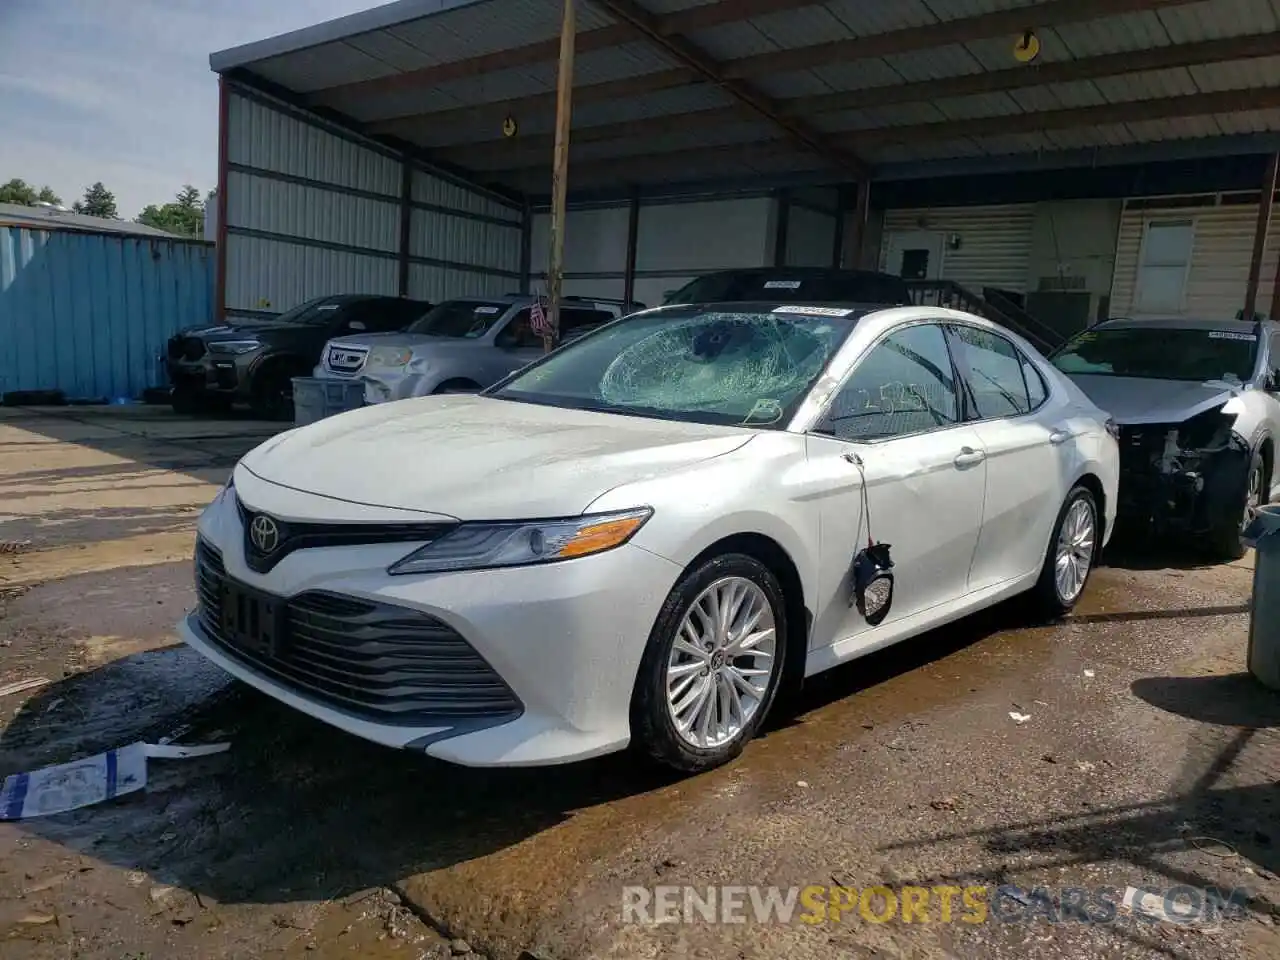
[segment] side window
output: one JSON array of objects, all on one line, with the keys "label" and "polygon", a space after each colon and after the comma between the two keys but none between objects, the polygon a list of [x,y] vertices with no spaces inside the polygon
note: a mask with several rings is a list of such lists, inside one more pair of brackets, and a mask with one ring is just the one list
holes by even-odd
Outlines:
[{"label": "side window", "polygon": [[1021,360],[1024,378],[1027,387],[1030,409],[1035,410],[1046,401],[1048,394],[1048,388],[1042,375],[1033,363],[1022,355]]},{"label": "side window", "polygon": [[532,330],[530,320],[531,312],[529,307],[521,310],[512,318],[498,335],[496,341],[498,346],[517,349],[537,347],[542,345],[542,338]]},{"label": "side window", "polygon": [[1023,372],[1023,360],[1013,343],[991,332],[966,326],[952,327],[958,352],[959,365],[978,419],[989,419],[1021,415],[1029,412],[1032,406]]},{"label": "side window", "polygon": [[955,424],[959,418],[959,404],[946,340],[941,327],[931,324],[918,324],[892,333],[872,349],[860,362],[833,400],[824,422],[824,429],[841,440],[868,441],[917,433]]},{"label": "side window", "polygon": [[581,335],[614,319],[613,315],[605,311],[589,309],[568,309],[562,308],[560,318],[561,328],[560,332],[562,340]]},{"label": "side window", "polygon": [[359,319],[365,323],[370,331],[381,332],[391,332],[400,330],[416,319],[423,312],[418,304],[412,301],[394,300],[371,301],[359,314]]}]

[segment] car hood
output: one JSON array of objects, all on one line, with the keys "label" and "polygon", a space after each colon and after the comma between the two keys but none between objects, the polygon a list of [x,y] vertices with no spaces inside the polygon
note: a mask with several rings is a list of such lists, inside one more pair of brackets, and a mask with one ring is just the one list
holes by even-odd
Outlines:
[{"label": "car hood", "polygon": [[395,348],[410,347],[419,355],[464,352],[470,352],[479,349],[494,349],[493,344],[486,339],[449,338],[401,332],[346,335],[331,340],[327,346],[366,349],[386,347]]},{"label": "car hood", "polygon": [[1243,387],[1236,387],[1222,381],[1195,382],[1077,374],[1070,377],[1098,407],[1107,412],[1120,424],[1134,424],[1178,423],[1225,403],[1242,392]]},{"label": "car hood", "polygon": [[453,516],[462,520],[540,518],[578,515],[606,491],[736,451],[755,435],[749,430],[562,409],[477,396],[456,395],[413,399],[363,408],[281,434],[247,454],[241,465],[258,477],[286,487],[351,502]]},{"label": "car hood", "polygon": [[247,338],[269,333],[316,331],[316,327],[310,325],[265,320],[235,324],[225,324],[190,327],[180,331],[180,335],[200,338],[204,340],[225,340],[243,336]]}]

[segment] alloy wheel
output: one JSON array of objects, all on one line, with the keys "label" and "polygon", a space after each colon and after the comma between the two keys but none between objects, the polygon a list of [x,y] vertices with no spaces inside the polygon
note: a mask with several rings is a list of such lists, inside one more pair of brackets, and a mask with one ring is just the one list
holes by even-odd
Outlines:
[{"label": "alloy wheel", "polygon": [[1263,468],[1259,465],[1251,470],[1248,480],[1246,502],[1241,525],[1242,532],[1253,519],[1263,502],[1262,490],[1263,482]]},{"label": "alloy wheel", "polygon": [[689,744],[702,749],[719,748],[739,736],[767,699],[774,674],[774,658],[777,651],[776,625],[772,608],[763,589],[750,579],[734,576],[716,581],[701,592],[685,613],[670,651],[666,673],[667,710],[679,737]]},{"label": "alloy wheel", "polygon": [[1058,538],[1055,556],[1055,582],[1059,598],[1065,603],[1072,603],[1083,590],[1093,560],[1096,536],[1096,523],[1093,509],[1087,499],[1080,498],[1072,502],[1062,523]]}]

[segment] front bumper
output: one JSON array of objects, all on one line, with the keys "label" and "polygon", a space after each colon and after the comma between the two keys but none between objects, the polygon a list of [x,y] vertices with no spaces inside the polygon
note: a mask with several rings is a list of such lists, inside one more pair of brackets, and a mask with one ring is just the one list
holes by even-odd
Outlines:
[{"label": "front bumper", "polygon": [[201,359],[192,361],[169,357],[165,363],[169,381],[173,388],[191,393],[217,395],[235,399],[247,399],[249,387],[247,368],[236,362],[236,357],[229,355],[218,355],[206,353]]},{"label": "front bumper", "polygon": [[321,379],[350,381],[355,380],[364,383],[365,403],[374,404],[429,395],[436,386],[435,378],[430,374],[405,368],[391,369],[364,369],[356,374],[338,374],[328,369],[322,362],[313,372],[314,377]]},{"label": "front bumper", "polygon": [[1148,438],[1130,429],[1122,441],[1118,520],[1125,527],[1146,527],[1162,533],[1202,534],[1228,523],[1238,523],[1243,506],[1242,492],[1246,484],[1251,452],[1247,442],[1233,434],[1225,446],[1206,452],[1178,451],[1172,456],[1165,447],[1157,450],[1157,436]]},{"label": "front bumper", "polygon": [[[200,539],[219,552],[228,578],[280,599],[323,594],[397,608],[445,624],[487,666],[518,703],[519,711],[461,718],[414,716],[407,722],[393,722],[350,709],[234,651],[212,637],[198,611],[179,623],[181,639],[231,674],[295,709],[363,738],[392,747],[418,749],[431,756],[469,766],[531,766],[580,760],[623,748],[629,741],[629,710],[633,684],[648,636],[662,604],[681,571],[677,565],[631,544],[596,556],[554,564],[497,570],[391,577],[385,568],[414,549],[414,543],[303,549],[287,556],[267,574],[255,574],[245,564],[242,527],[231,496],[223,496],[201,518]],[[331,637],[329,642],[348,643],[348,637]]]}]

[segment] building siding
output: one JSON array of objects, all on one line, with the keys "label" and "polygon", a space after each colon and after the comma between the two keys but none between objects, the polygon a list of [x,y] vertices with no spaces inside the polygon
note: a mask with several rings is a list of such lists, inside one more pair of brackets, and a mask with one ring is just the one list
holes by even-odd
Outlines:
[{"label": "building siding", "polygon": [[407,294],[436,301],[466,294],[511,290],[519,286],[522,212],[482,192],[414,167],[409,178],[410,211],[407,250],[400,250],[405,181],[404,161],[385,150],[327,129],[284,108],[232,89],[229,99],[225,302],[228,315],[283,311],[312,298],[342,293],[399,294],[402,256],[410,258]]},{"label": "building siding", "polygon": [[[1112,290],[1111,311],[1112,316],[1134,315],[1139,261],[1146,222],[1191,221],[1194,225],[1191,262],[1186,281],[1182,315],[1214,319],[1234,317],[1244,306],[1257,214],[1257,204],[1203,207],[1176,207],[1165,209],[1126,209],[1122,216],[1116,254],[1116,267]],[[1263,313],[1269,310],[1280,247],[1280,229],[1274,216],[1265,247],[1256,309]]]},{"label": "building siding", "polygon": [[953,281],[979,294],[984,286],[1022,292],[1026,291],[1035,216],[1035,204],[1010,204],[964,207],[896,209],[885,211],[880,244],[880,269],[886,269],[889,244],[893,233],[926,231],[959,236],[959,249],[944,249],[940,279]]},{"label": "building siding", "polygon": [[182,241],[8,227],[0,228],[0,393],[21,390],[61,390],[71,399],[138,398],[148,388],[163,383],[159,359],[168,338],[180,328],[208,323],[213,314],[214,248],[202,242]]}]

